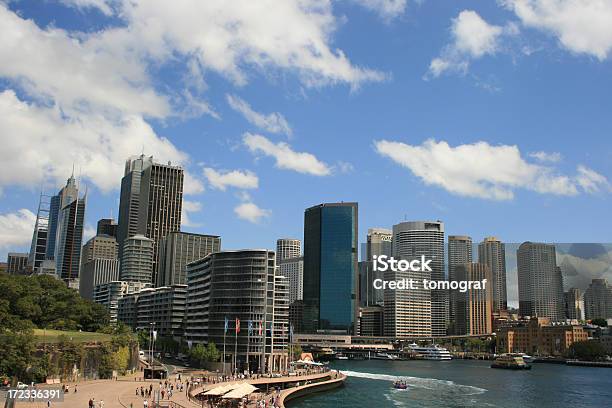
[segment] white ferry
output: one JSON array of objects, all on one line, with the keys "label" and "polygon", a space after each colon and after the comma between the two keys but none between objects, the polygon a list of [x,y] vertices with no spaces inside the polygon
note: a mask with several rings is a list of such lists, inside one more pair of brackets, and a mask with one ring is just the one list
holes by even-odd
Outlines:
[{"label": "white ferry", "polygon": [[426,360],[435,360],[439,361],[446,360],[451,360],[452,358],[451,354],[447,349],[434,344],[427,346],[420,346],[415,343],[409,345],[410,350],[414,352],[421,357]]}]

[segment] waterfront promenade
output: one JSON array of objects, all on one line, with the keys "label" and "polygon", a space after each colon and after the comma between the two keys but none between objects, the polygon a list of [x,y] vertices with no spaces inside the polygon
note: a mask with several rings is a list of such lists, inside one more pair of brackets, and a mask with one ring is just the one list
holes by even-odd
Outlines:
[{"label": "waterfront promenade", "polygon": [[[197,396],[220,385],[235,385],[239,383],[248,383],[260,389],[249,396],[249,401],[246,407],[257,407],[261,405],[260,401],[267,401],[266,407],[272,407],[271,401],[276,401],[277,406],[282,407],[285,401],[302,395],[341,386],[346,377],[333,370],[313,373],[302,372],[294,376],[273,377],[263,376],[257,378],[241,379],[234,379],[227,381],[218,381],[215,373],[191,372],[183,372],[179,382],[175,374],[165,380],[150,380],[142,380],[140,374],[132,376],[121,377],[116,380],[101,380],[85,381],[77,383],[66,383],[69,391],[65,396],[63,402],[51,402],[51,407],[88,408],[90,399],[94,400],[94,408],[144,408],[146,399],[148,407],[153,407],[152,398],[141,396],[140,390],[152,389],[154,394],[163,389],[173,388],[172,396],[168,398],[167,390],[161,402],[162,407],[185,408],[210,407],[207,401],[201,402]],[[47,401],[21,402],[16,404],[16,408],[47,408]],[[208,382],[201,381],[203,377],[208,377]],[[38,388],[46,388],[43,384]],[[181,393],[181,384],[184,389]],[[77,392],[74,392],[76,384]]]}]

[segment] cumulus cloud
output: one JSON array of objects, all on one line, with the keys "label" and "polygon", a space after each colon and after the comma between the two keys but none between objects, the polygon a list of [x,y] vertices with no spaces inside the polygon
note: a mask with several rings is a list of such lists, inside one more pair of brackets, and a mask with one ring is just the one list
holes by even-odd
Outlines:
[{"label": "cumulus cloud", "polygon": [[407,0],[352,0],[352,2],[362,6],[363,7],[378,14],[383,18],[388,20],[393,18],[399,16],[404,13],[407,5]]},{"label": "cumulus cloud", "polygon": [[491,145],[486,142],[459,145],[455,147],[451,146],[446,142],[430,139],[419,145],[410,145],[405,143],[383,140],[375,141],[375,149],[381,155],[408,169],[426,184],[441,187],[449,192],[457,195],[497,200],[508,200],[513,198],[516,189],[526,189],[540,193],[567,196],[577,195],[581,192],[591,193],[609,186],[607,179],[594,171],[583,166],[578,166],[578,176],[569,176],[560,174],[553,168],[527,162],[522,156],[517,146],[503,145]]},{"label": "cumulus cloud", "polygon": [[507,8],[513,11],[525,26],[537,29],[556,37],[562,47],[574,53],[590,55],[604,61],[609,55],[612,48],[612,2],[605,0],[502,0],[501,3]]},{"label": "cumulus cloud", "polygon": [[260,153],[272,157],[276,160],[276,167],[283,169],[296,171],[300,173],[318,176],[326,176],[331,174],[331,168],[325,163],[316,158],[313,154],[302,152],[295,152],[288,143],[280,142],[275,144],[263,136],[249,133],[245,133],[243,137],[243,142],[252,153]]},{"label": "cumulus cloud", "polygon": [[271,211],[266,209],[262,209],[255,204],[251,202],[244,202],[235,207],[234,211],[239,218],[246,220],[252,223],[259,223],[263,218],[267,218],[271,215]]},{"label": "cumulus cloud", "polygon": [[556,163],[562,160],[562,156],[560,153],[556,152],[551,152],[537,151],[539,152],[535,152],[529,153],[529,156],[541,162],[545,162]]},{"label": "cumulus cloud", "polygon": [[266,115],[255,111],[251,107],[247,102],[237,96],[228,94],[226,97],[227,101],[231,108],[240,113],[241,113],[248,122],[262,129],[272,133],[283,134],[290,136],[292,135],[292,130],[289,124],[282,114],[275,112]]},{"label": "cumulus cloud", "polygon": [[250,171],[244,171],[236,170],[221,172],[223,171],[218,171],[212,168],[204,168],[203,171],[205,176],[210,184],[213,188],[225,191],[227,187],[233,187],[241,189],[254,189],[258,188],[259,180],[256,174]]},{"label": "cumulus cloud", "polygon": [[499,47],[499,38],[504,33],[504,28],[499,26],[488,24],[477,12],[470,10],[462,10],[457,17],[452,20],[451,29],[452,42],[443,49],[440,56],[433,59],[430,64],[426,78],[437,77],[443,73],[448,71],[453,72],[465,73],[469,66],[470,60],[480,58],[486,55],[491,55],[496,53]]},{"label": "cumulus cloud", "polygon": [[[85,178],[104,191],[117,188],[126,158],[143,150],[159,160],[188,165],[191,159],[149,125],[149,119],[165,120],[170,117],[186,118],[206,114],[219,118],[203,96],[206,89],[202,76],[208,71],[216,72],[238,85],[246,84],[252,71],[266,75],[273,70],[296,75],[305,86],[346,84],[356,88],[365,82],[385,79],[382,73],[353,64],[346,55],[332,44],[336,23],[329,0],[248,1],[189,1],[173,4],[163,1],[113,0],[64,0],[65,4],[82,9],[98,8],[102,13],[116,17],[120,23],[91,32],[68,31],[51,25],[44,28],[10,10],[5,3],[0,2],[0,78],[7,85],[0,95],[0,132],[8,142],[3,147],[5,171],[0,174],[0,189],[13,185],[33,187],[46,183],[56,184],[64,179],[72,163],[79,165]],[[155,69],[178,61],[191,79],[185,82],[185,89],[171,90],[158,84],[151,76]],[[203,192],[203,185],[194,174],[186,173],[185,193]]]},{"label": "cumulus cloud", "polygon": [[0,214],[0,252],[3,253],[8,252],[9,249],[22,248],[27,246],[31,243],[34,227],[36,220],[36,215],[27,209],[21,209],[15,212]]}]

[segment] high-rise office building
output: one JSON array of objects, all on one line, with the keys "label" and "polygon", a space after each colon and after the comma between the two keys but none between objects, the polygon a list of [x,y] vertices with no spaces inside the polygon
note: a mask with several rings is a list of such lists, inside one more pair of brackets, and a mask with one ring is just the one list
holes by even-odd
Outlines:
[{"label": "high-rise office building", "polygon": [[303,257],[298,257],[296,258],[288,258],[279,261],[277,265],[279,269],[280,275],[287,277],[289,288],[289,300],[291,304],[294,301],[303,299]]},{"label": "high-rise office building", "polygon": [[119,224],[117,235],[120,251],[120,258],[123,257],[124,242],[135,235],[143,235],[152,240],[154,256],[152,282],[156,282],[157,264],[157,245],[159,240],[165,237],[169,232],[180,231],[183,190],[184,170],[180,167],[169,164],[165,165],[154,162],[152,157],[140,156],[128,159],[125,168],[125,174],[122,178],[119,215]]},{"label": "high-rise office building", "polygon": [[381,228],[369,228],[367,235],[367,241],[365,247],[365,259],[360,264],[360,302],[362,306],[371,306],[378,305],[382,306],[384,303],[384,295],[382,289],[375,289],[373,284],[374,280],[383,278],[383,273],[378,271],[373,271],[373,257],[383,255],[392,256],[392,230]]},{"label": "high-rise office building", "polygon": [[35,273],[40,273],[41,264],[47,259],[47,244],[49,237],[49,227],[50,197],[41,193],[39,203],[30,250],[28,262],[28,269]]},{"label": "high-rise office building", "polygon": [[[154,288],[146,288],[134,293],[122,296],[118,301],[117,319],[129,325],[135,330],[149,330],[153,325],[159,337],[167,337],[178,338],[183,336],[184,330],[184,321],[186,309],[187,285],[174,285]],[[135,312],[135,319],[130,316]]]},{"label": "high-rise office building", "polygon": [[289,303],[303,299],[303,259],[301,251],[301,240],[292,238],[282,238],[277,240],[276,249],[276,262],[281,276],[286,276],[288,283]]},{"label": "high-rise office building", "polygon": [[116,240],[114,237],[106,235],[97,235],[93,237],[83,246],[82,255],[81,254],[83,264],[95,259],[105,259],[118,260],[118,245]]},{"label": "high-rise office building", "polygon": [[102,218],[97,223],[97,235],[105,235],[117,238],[118,225],[113,218]]},{"label": "high-rise office building", "polygon": [[9,252],[7,259],[7,272],[10,274],[24,274],[27,270],[29,254],[27,253],[19,253]]},{"label": "high-rise office building", "polygon": [[325,203],[306,209],[304,223],[304,277],[303,281],[304,321],[302,326],[306,332],[327,331],[338,331],[348,333],[357,332],[358,296],[358,272],[357,257],[358,221],[358,203]]},{"label": "high-rise office building", "polygon": [[152,283],[154,252],[154,244],[152,240],[142,235],[136,235],[124,240],[123,255],[120,261],[120,280],[125,281],[132,281],[146,283]]},{"label": "high-rise office building", "polygon": [[492,275],[493,301],[493,312],[498,313],[502,310],[507,310],[506,262],[505,255],[505,244],[495,237],[487,237],[478,245],[478,261],[479,263],[488,265],[491,270]]},{"label": "high-rise office building", "polygon": [[583,294],[581,290],[577,288],[571,288],[564,293],[565,309],[565,316],[567,319],[584,320],[584,303]]},{"label": "high-rise office building", "polygon": [[[468,236],[449,235],[448,238],[448,281],[457,281],[457,267],[463,265],[470,264],[473,262],[472,251],[472,238]],[[448,330],[449,334],[458,334],[460,322],[457,322],[457,306],[462,304],[463,296],[464,295],[455,290],[450,290],[448,295],[449,297],[449,321]]]},{"label": "high-rise office building", "polygon": [[222,360],[237,367],[240,372],[245,369],[266,372],[273,368],[286,368],[288,363],[287,347],[288,325],[288,296],[286,284],[276,268],[274,251],[250,250],[224,251],[213,253],[202,259],[193,262],[187,266],[187,306],[185,320],[186,338],[196,344],[205,344],[213,341],[223,356]]},{"label": "high-rise office building", "polygon": [[286,259],[295,258],[299,258],[301,255],[301,242],[299,239],[287,238],[282,238],[277,240],[276,249],[276,257],[277,264],[281,261]]},{"label": "high-rise office building", "polygon": [[485,288],[475,289],[472,287],[468,288],[466,292],[461,292],[457,290],[452,290],[457,294],[451,298],[456,302],[453,306],[455,311],[454,318],[454,334],[459,335],[480,335],[492,333],[492,302],[491,271],[488,265],[476,263],[463,263],[456,266],[454,274],[455,280],[460,281],[482,281],[486,279]]},{"label": "high-rise office building", "polygon": [[517,254],[519,301],[519,308],[521,316],[547,317],[553,322],[565,320],[563,285],[561,270],[557,267],[555,246],[543,243],[525,242],[518,247]]},{"label": "high-rise office building", "polygon": [[83,264],[81,268],[81,273],[79,281],[79,292],[82,298],[93,299],[94,288],[98,285],[119,280],[119,259],[111,259],[95,258]]},{"label": "high-rise office building", "polygon": [[66,183],[55,196],[50,197],[48,219],[48,235],[46,253],[46,259],[55,259],[58,249],[57,245],[58,229],[62,209],[79,198],[79,193],[76,181],[73,174]]},{"label": "high-rise office building", "polygon": [[218,236],[197,234],[182,232],[171,232],[159,241],[158,256],[158,263],[157,286],[166,286],[186,284],[186,268],[187,264],[196,260],[203,258],[211,253],[220,251],[221,243],[221,238]]},{"label": "high-rise office building", "polygon": [[404,290],[393,290],[388,288],[384,290],[384,330],[386,336],[401,337],[421,337],[442,336],[446,335],[446,314],[448,299],[447,294],[441,290],[433,291],[422,287],[422,279],[439,281],[444,280],[444,224],[439,221],[416,221],[414,222],[403,222],[393,226],[393,256],[398,260],[406,260],[410,261],[419,259],[423,256],[428,260],[431,271],[393,271],[389,270],[384,273],[385,280],[412,279],[419,284],[416,289]]},{"label": "high-rise office building", "polygon": [[84,226],[86,202],[87,196],[79,197],[79,192],[73,176],[68,181],[66,186],[53,199],[59,200],[60,206],[59,211],[57,215],[54,258],[56,263],[56,272],[59,278],[68,283],[79,278],[79,274],[81,262],[81,255]]},{"label": "high-rise office building", "polygon": [[612,318],[612,286],[609,285],[606,279],[592,279],[591,283],[584,293],[584,298],[585,318],[589,320],[596,319],[608,319]]}]

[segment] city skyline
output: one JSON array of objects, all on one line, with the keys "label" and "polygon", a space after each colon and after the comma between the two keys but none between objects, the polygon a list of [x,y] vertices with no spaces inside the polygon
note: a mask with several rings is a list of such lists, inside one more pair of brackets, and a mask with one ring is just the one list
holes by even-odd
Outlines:
[{"label": "city skyline", "polygon": [[[227,247],[272,247],[279,236],[301,236],[300,213],[317,202],[358,201],[362,207],[360,225],[389,227],[401,219],[443,219],[450,234],[469,234],[476,241],[494,234],[505,242],[604,242],[608,240],[612,153],[607,142],[612,126],[602,113],[609,104],[609,42],[598,47],[578,47],[568,37],[567,28],[534,24],[509,5],[457,2],[442,5],[405,3],[391,12],[364,7],[355,2],[322,3],[321,9],[300,8],[290,1],[272,17],[269,27],[256,27],[265,38],[285,38],[282,21],[313,29],[288,44],[284,55],[231,31],[228,38],[245,54],[216,55],[207,44],[192,44],[171,27],[197,28],[190,16],[199,15],[198,24],[213,17],[195,2],[162,21],[169,43],[142,41],[126,28],[139,26],[147,11],[144,5],[98,2],[99,9],[71,1],[38,3],[14,2],[0,6],[3,38],[22,34],[23,43],[44,44],[51,52],[31,52],[19,60],[20,47],[10,42],[2,44],[9,63],[0,72],[0,132],[5,142],[6,169],[0,180],[2,199],[0,206],[0,256],[28,249],[39,192],[55,193],[74,167],[81,186],[88,186],[87,240],[99,218],[117,215],[120,180],[126,157],[142,153],[185,166],[184,231],[223,235]],[[230,8],[226,16],[251,28],[255,21]],[[462,42],[469,27],[481,34],[480,41]],[[558,222],[569,213],[581,214],[581,223]],[[316,39],[322,53],[313,56],[305,45]],[[70,83],[78,66],[84,83]],[[123,53],[139,42],[141,53]],[[85,65],[90,53],[97,64]],[[544,10],[534,13],[545,22]],[[364,228],[358,240],[365,243]],[[67,64],[55,64],[65,56]],[[186,19],[177,25],[173,18]]]}]

